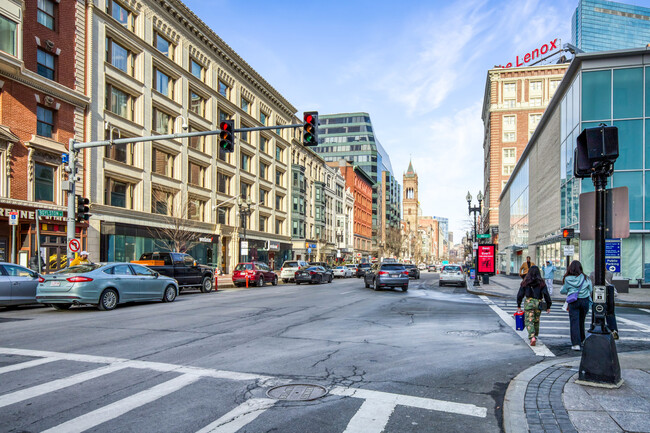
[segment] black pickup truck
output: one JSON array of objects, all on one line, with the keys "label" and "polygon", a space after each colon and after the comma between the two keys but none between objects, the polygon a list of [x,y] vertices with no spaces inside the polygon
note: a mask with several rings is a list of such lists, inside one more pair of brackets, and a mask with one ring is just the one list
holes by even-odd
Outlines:
[{"label": "black pickup truck", "polygon": [[175,279],[178,283],[179,289],[190,288],[200,288],[201,292],[206,293],[212,291],[214,278],[213,272],[210,267],[198,264],[196,260],[188,254],[171,252],[152,252],[142,254],[139,260],[131,262],[144,265],[161,274]]}]

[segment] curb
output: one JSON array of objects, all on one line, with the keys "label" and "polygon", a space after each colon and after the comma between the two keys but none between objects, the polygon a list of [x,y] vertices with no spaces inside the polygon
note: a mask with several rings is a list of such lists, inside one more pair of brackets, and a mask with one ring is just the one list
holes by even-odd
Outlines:
[{"label": "curb", "polygon": [[[618,302],[614,302],[616,307],[629,308],[650,308],[650,301],[646,302],[640,301],[622,301]],[[500,293],[487,291],[479,291],[470,289],[469,284],[466,288],[467,292],[471,294],[502,298],[513,299],[517,296],[514,292],[512,296],[508,296]],[[565,300],[565,298],[552,298],[552,302],[559,302],[563,303]]]},{"label": "curb", "polygon": [[503,411],[503,428],[506,433],[525,433],[529,432],[529,428],[524,407],[524,401],[529,382],[536,376],[547,368],[557,365],[565,365],[580,361],[581,357],[574,357],[561,360],[555,359],[541,362],[523,371],[511,380],[504,396]]}]

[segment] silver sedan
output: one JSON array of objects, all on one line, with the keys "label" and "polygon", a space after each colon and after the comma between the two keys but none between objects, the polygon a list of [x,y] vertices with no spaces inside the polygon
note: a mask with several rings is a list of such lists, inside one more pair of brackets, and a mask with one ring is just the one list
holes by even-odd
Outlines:
[{"label": "silver sedan", "polygon": [[164,302],[173,302],[178,294],[178,285],[176,280],[162,275],[144,266],[130,263],[98,263],[75,266],[41,277],[37,288],[36,299],[39,303],[51,304],[55,308],[61,310],[69,309],[73,305],[91,304],[97,306],[101,310],[112,310],[120,303],[143,301],[160,300]]},{"label": "silver sedan", "polygon": [[22,266],[10,263],[0,262],[0,306],[11,307],[26,304],[36,304],[36,291],[39,277],[38,273]]}]

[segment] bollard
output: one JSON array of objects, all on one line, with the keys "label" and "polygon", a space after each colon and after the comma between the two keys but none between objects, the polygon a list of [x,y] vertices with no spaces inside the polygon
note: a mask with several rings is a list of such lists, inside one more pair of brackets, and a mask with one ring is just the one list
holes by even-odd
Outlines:
[{"label": "bollard", "polygon": [[218,275],[215,269],[214,278],[214,291],[218,291]]},{"label": "bollard", "polygon": [[247,273],[245,278],[246,280],[246,288],[250,287],[249,286],[249,281]]}]

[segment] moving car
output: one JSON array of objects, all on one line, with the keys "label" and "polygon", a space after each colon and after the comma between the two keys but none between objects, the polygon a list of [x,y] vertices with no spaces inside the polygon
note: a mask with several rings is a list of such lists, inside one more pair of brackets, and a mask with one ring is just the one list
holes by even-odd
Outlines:
[{"label": "moving car", "polygon": [[0,262],[0,306],[6,307],[37,303],[36,298],[36,293],[39,277],[38,273],[22,266],[10,263]]},{"label": "moving car", "polygon": [[233,284],[237,287],[246,285],[247,278],[249,286],[255,285],[259,287],[263,286],[267,282],[271,283],[274,286],[278,284],[278,278],[276,273],[270,269],[269,265],[259,262],[251,262],[247,263],[239,263],[235,268],[232,278]]},{"label": "moving car", "polygon": [[457,285],[464,287],[466,286],[466,278],[463,271],[462,267],[459,265],[444,265],[441,271],[439,279],[439,286],[450,285],[450,284]]},{"label": "moving car", "polygon": [[324,282],[331,283],[334,276],[324,268],[320,266],[309,266],[301,269],[295,273],[295,281],[297,285],[303,283],[317,283],[319,284]]},{"label": "moving car", "polygon": [[333,276],[336,278],[347,278],[352,277],[352,270],[349,268],[345,266],[337,266],[332,270],[333,272]]},{"label": "moving car", "polygon": [[437,269],[435,265],[432,264],[428,266],[428,272],[436,272]]},{"label": "moving car", "polygon": [[304,267],[308,267],[310,265],[306,261],[296,260],[290,261],[285,261],[282,266],[280,272],[280,277],[284,283],[295,280],[295,273],[299,270]]},{"label": "moving car", "polygon": [[408,272],[410,278],[416,279],[420,279],[420,271],[415,264],[404,264],[403,266],[405,267]]},{"label": "moving car", "polygon": [[212,291],[214,278],[212,269],[206,265],[201,265],[191,256],[185,253],[167,252],[150,252],[142,254],[139,260],[130,262],[133,263],[143,265],[165,276],[175,279],[178,283],[179,288],[182,290],[186,288],[200,288],[201,292],[206,293]]},{"label": "moving car", "polygon": [[358,268],[356,264],[346,264],[345,266],[349,268],[352,272],[352,275],[355,276],[356,276]]},{"label": "moving car", "polygon": [[90,304],[95,305],[101,310],[111,310],[121,303],[140,301],[160,300],[164,302],[173,302],[179,293],[178,283],[172,278],[168,277],[139,264],[121,263],[96,263],[70,267],[48,275],[43,275],[39,279],[36,295],[36,300],[40,303],[50,304],[57,310],[67,310],[73,305]]},{"label": "moving car", "polygon": [[418,265],[418,269],[421,270],[425,270],[427,268],[426,264],[422,263]]},{"label": "moving car", "polygon": [[371,268],[372,265],[369,263],[362,263],[357,266],[357,270],[356,274],[357,278],[360,278],[364,276],[367,270]]},{"label": "moving car", "polygon": [[409,278],[408,272],[403,264],[389,263],[384,263],[380,265],[375,265],[365,273],[364,278],[365,287],[367,288],[372,287],[375,291],[385,287],[400,287],[405,292],[408,290]]}]

